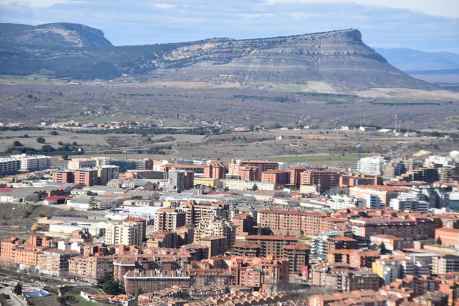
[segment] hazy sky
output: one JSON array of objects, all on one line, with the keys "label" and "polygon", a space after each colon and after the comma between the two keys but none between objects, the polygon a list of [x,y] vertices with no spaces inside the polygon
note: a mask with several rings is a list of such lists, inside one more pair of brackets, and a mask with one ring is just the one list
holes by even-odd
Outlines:
[{"label": "hazy sky", "polygon": [[343,0],[109,0],[0,0],[0,21],[33,24],[56,22],[71,22],[82,23],[99,28],[105,32],[107,38],[117,45],[124,44],[143,44],[194,40],[211,37],[226,37],[241,38],[296,34],[346,28],[357,28],[361,30],[365,42],[374,47],[404,47],[425,50],[439,50],[459,52],[459,0],[355,0],[351,2]]}]

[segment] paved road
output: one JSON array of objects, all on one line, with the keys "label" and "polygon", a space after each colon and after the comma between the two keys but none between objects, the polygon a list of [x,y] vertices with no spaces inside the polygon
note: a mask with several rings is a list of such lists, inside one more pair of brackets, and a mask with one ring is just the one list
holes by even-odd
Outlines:
[{"label": "paved road", "polygon": [[27,306],[27,303],[25,302],[14,294],[12,293],[11,288],[11,287],[0,288],[0,294],[5,294],[9,296],[10,298],[11,299],[6,299],[6,306]]}]

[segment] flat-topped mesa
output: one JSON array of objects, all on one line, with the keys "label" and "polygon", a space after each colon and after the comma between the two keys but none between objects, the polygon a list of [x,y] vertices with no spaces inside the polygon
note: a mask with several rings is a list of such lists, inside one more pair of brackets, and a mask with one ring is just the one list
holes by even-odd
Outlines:
[{"label": "flat-topped mesa", "polygon": [[302,40],[335,39],[338,40],[349,41],[362,42],[362,35],[360,31],[356,29],[345,29],[341,30],[336,30],[321,32],[310,33],[300,34],[281,36],[267,37],[253,38],[241,39],[237,39],[226,37],[217,37],[196,41],[191,41],[186,43],[186,44],[213,43],[239,42],[243,43],[245,42],[264,41],[277,42],[281,43],[287,41]]},{"label": "flat-topped mesa", "polygon": [[227,82],[239,83],[243,86],[295,84],[305,84],[309,82],[319,82],[326,83],[337,89],[362,89],[376,87],[406,87],[410,88],[429,87],[426,83],[412,78],[388,64],[384,58],[362,42],[361,33],[354,29],[268,38],[235,40],[231,39],[214,39],[185,44],[164,54],[158,65],[159,69],[152,72],[155,77],[160,76],[164,79],[186,81],[195,81],[216,83]]},{"label": "flat-topped mesa", "polygon": [[356,29],[344,29],[342,30],[337,30],[321,32],[300,34],[284,36],[270,37],[266,38],[262,38],[244,39],[239,41],[252,40],[257,40],[278,41],[283,42],[281,41],[296,40],[312,40],[333,39],[347,41],[362,42],[362,35],[360,31]]},{"label": "flat-topped mesa", "polygon": [[237,39],[223,38],[215,38],[187,43],[165,54],[163,58],[166,61],[159,65],[163,68],[172,67],[178,68],[188,66],[204,60],[212,62],[214,64],[225,64],[246,56],[263,55],[271,64],[275,58],[280,56],[284,58],[293,57],[300,59],[305,56],[316,57],[322,55],[333,55],[338,56],[355,55],[359,54],[363,56],[372,57],[377,61],[385,62],[385,59],[378,55],[370,48],[363,44],[360,31],[352,29],[325,32],[266,38]]}]

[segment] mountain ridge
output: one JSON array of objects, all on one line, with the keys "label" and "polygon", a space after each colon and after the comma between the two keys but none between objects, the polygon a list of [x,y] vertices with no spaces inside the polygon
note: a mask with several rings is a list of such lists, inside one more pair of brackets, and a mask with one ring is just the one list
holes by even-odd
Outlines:
[{"label": "mountain ridge", "polygon": [[[34,26],[5,24],[0,24],[0,74],[26,75],[31,74],[43,74],[51,77],[73,79],[113,79],[123,76],[128,76],[167,81],[176,81],[207,82],[211,84],[230,82],[246,86],[257,84],[293,84],[297,85],[309,82],[323,82],[339,89],[364,89],[378,87],[399,87],[429,89],[433,88],[431,84],[413,78],[389,64],[386,59],[363,42],[361,33],[356,29],[347,29],[296,35],[246,39],[212,38],[198,41],[136,46],[113,46],[105,37],[103,31],[83,25],[66,23],[57,23]],[[24,37],[29,39],[24,43]]]},{"label": "mountain ridge", "polygon": [[459,54],[450,52],[428,51],[424,51],[408,48],[376,48],[376,51],[380,53],[392,64],[402,70],[408,72],[443,70],[459,69]]}]

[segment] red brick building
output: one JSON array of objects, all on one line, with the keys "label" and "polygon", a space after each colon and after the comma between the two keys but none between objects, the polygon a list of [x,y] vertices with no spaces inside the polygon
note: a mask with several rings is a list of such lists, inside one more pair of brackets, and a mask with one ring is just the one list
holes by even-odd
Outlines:
[{"label": "red brick building", "polygon": [[98,173],[97,169],[78,169],[80,170],[76,170],[74,176],[75,174],[74,183],[76,184],[84,186],[92,186],[96,184],[98,177]]},{"label": "red brick building", "polygon": [[63,171],[57,171],[53,173],[53,181],[60,184],[74,183],[75,179],[74,172],[69,170],[65,170]]},{"label": "red brick building", "polygon": [[341,188],[352,187],[362,185],[381,185],[382,183],[382,177],[376,176],[351,175],[341,175],[339,181],[339,187]]},{"label": "red brick building", "polygon": [[250,181],[260,181],[262,173],[268,170],[278,169],[280,165],[276,162],[255,160],[247,161],[233,160],[229,163],[228,170],[228,174],[231,176],[240,176],[241,180]]},{"label": "red brick building", "polygon": [[246,213],[241,213],[234,216],[231,221],[234,224],[236,232],[236,236],[242,236],[246,235],[253,234],[255,230],[254,228],[256,224],[256,222],[252,216]]},{"label": "red brick building", "polygon": [[289,244],[284,247],[284,257],[288,259],[289,267],[289,271],[290,275],[298,275],[307,270],[308,265],[309,267],[309,262],[310,248],[308,245],[301,243],[297,243],[295,244]]},{"label": "red brick building", "polygon": [[372,236],[376,235],[385,234],[393,235],[398,237],[411,239],[415,240],[428,239],[434,238],[435,229],[437,225],[431,218],[408,218],[406,219],[394,217],[388,217],[380,218],[377,217],[373,218],[362,218],[349,220],[354,235],[368,239]]},{"label": "red brick building", "polygon": [[307,169],[301,173],[301,185],[317,186],[317,191],[321,193],[326,191],[334,187],[339,187],[339,182],[340,174],[337,172],[325,169]]},{"label": "red brick building", "polygon": [[77,256],[69,259],[69,274],[79,279],[95,283],[102,281],[107,278],[111,277],[113,274],[113,257],[109,256]]},{"label": "red brick building", "polygon": [[296,237],[288,236],[254,235],[245,237],[248,242],[256,242],[260,247],[260,256],[263,257],[268,257],[268,256],[276,258],[282,257],[284,254],[284,247],[290,244],[295,244],[299,241]]},{"label": "red brick building", "polygon": [[277,170],[269,170],[262,173],[261,177],[261,181],[264,183],[272,184],[276,187],[285,186],[289,184],[290,184],[290,172],[286,170],[279,170],[275,169]]},{"label": "red brick building", "polygon": [[297,189],[300,187],[301,181],[301,174],[307,169],[303,167],[293,167],[295,168],[291,168],[287,169],[290,175],[289,182],[291,187],[293,187]]},{"label": "red brick building", "polygon": [[435,240],[441,244],[443,246],[450,247],[454,247],[459,246],[459,229],[451,228],[437,228],[435,231]]},{"label": "red brick building", "polygon": [[321,224],[328,217],[327,213],[312,211],[306,211],[298,209],[266,209],[258,212],[258,226],[261,228],[268,228],[276,235],[318,235],[321,231]]}]

